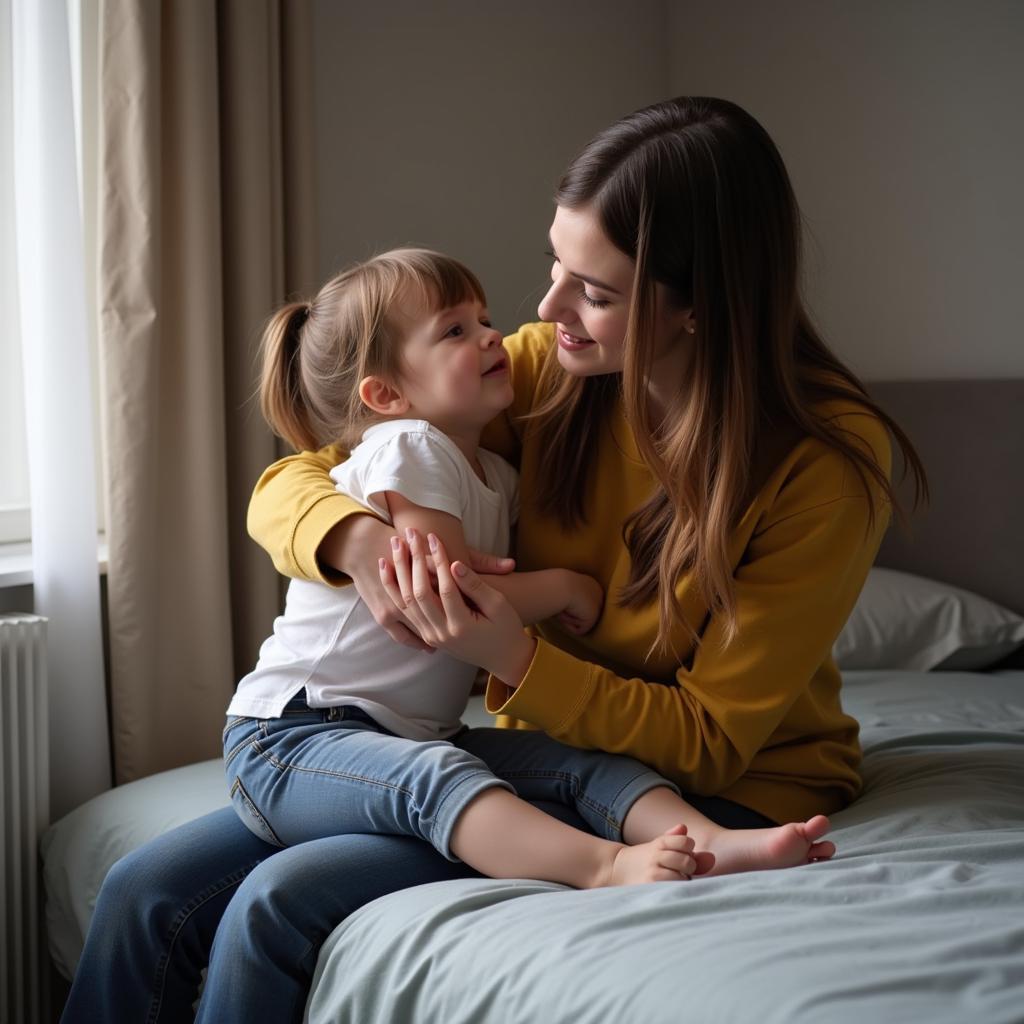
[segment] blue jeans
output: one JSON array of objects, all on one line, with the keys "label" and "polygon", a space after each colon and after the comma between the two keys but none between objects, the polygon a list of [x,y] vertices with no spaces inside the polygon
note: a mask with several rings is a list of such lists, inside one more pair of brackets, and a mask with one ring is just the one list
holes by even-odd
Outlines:
[{"label": "blue jeans", "polygon": [[462,730],[449,741],[416,741],[397,737],[353,705],[311,710],[302,695],[291,700],[280,717],[271,719],[229,718],[224,731],[225,768],[232,799],[240,818],[255,835],[276,846],[290,846],[327,836],[361,833],[411,835],[427,841],[450,860],[458,860],[449,847],[455,824],[470,802],[487,789],[498,787],[535,799],[555,800],[573,806],[596,834],[620,842],[623,821],[635,801],[650,789],[666,785],[678,794],[677,787],[634,759],[570,747],[540,732],[516,732],[491,728]]},{"label": "blue jeans", "polygon": [[[114,864],[101,889],[61,1024],[94,1024],[98,1022],[169,1024],[191,1021],[203,967],[211,967],[198,1019],[219,1024],[267,1019],[278,1024],[301,1020],[320,946],[338,923],[367,902],[408,886],[477,875],[469,866],[449,861],[417,838],[388,835],[345,835],[316,840],[284,850],[258,839],[242,824],[233,808],[226,807],[152,840]],[[687,795],[688,801],[713,820],[732,828],[764,827],[774,824],[756,812],[722,799]],[[564,804],[537,803],[545,811],[576,827],[587,828],[581,818]],[[576,784],[568,775],[560,783],[570,792]]]}]

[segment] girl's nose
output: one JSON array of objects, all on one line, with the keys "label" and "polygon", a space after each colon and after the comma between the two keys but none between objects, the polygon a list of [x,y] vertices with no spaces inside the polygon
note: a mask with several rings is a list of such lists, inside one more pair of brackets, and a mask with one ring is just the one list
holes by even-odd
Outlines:
[{"label": "girl's nose", "polygon": [[502,343],[503,337],[500,331],[492,328],[484,332],[483,339],[483,348],[488,349]]}]

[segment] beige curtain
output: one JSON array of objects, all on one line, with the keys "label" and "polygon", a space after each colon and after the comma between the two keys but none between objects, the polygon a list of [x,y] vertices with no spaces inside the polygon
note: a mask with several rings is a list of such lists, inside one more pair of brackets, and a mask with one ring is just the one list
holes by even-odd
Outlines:
[{"label": "beige curtain", "polygon": [[273,306],[292,293],[309,291],[314,282],[310,20],[307,0],[102,0],[100,23],[100,104],[99,317],[107,461],[109,658],[115,776],[118,783],[219,754],[224,712],[237,678],[249,669],[279,607],[281,588],[269,560],[245,534],[245,509],[255,479],[278,452],[252,398],[260,327]]}]

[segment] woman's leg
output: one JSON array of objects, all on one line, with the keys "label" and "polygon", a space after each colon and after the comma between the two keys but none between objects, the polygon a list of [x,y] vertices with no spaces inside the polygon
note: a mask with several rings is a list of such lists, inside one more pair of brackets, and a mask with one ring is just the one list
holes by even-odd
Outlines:
[{"label": "woman's leg", "polygon": [[574,808],[595,834],[614,842],[628,841],[623,832],[625,821],[634,805],[646,794],[658,790],[679,800],[679,788],[634,758],[592,750],[584,750],[561,743],[541,731],[488,728],[473,728],[457,735],[452,742],[479,758],[497,776],[511,783],[522,799],[554,801]]},{"label": "woman's leg", "polygon": [[84,947],[62,1018],[62,1024],[94,1024],[98,1022],[139,1022],[173,1024],[192,1020],[192,1007],[198,995],[201,971],[206,965],[214,935],[225,908],[247,873],[278,850],[257,838],[241,824],[234,810],[226,807],[162,835],[122,858],[112,867],[100,890]]},{"label": "woman's leg", "polygon": [[272,1021],[276,1024],[301,1021],[320,947],[328,935],[350,913],[377,897],[414,885],[463,877],[479,877],[468,865],[450,861],[420,839],[393,835],[344,835],[307,842],[280,852],[256,868],[239,888],[230,903],[218,929],[196,1024],[233,1024],[237,1022]]}]

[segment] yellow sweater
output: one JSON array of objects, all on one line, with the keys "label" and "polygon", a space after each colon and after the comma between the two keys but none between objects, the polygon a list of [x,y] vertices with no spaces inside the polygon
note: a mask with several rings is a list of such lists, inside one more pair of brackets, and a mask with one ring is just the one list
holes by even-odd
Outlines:
[{"label": "yellow sweater", "polygon": [[[553,339],[550,325],[529,325],[505,341],[511,358],[515,400],[507,414],[489,428],[483,443],[520,467],[523,500],[518,531],[517,566],[523,571],[561,565],[591,575],[600,581],[610,597],[593,632],[575,639],[546,623],[539,627],[537,652],[525,678],[514,692],[492,679],[486,701],[504,727],[539,727],[566,744],[632,755],[692,793],[721,795],[781,822],[836,811],[860,791],[858,725],[840,707],[840,676],[829,652],[855,602],[888,523],[888,509],[875,492],[876,523],[868,535],[868,496],[852,464],[836,450],[811,437],[797,442],[768,476],[735,529],[733,546],[739,638],[722,650],[723,622],[711,616],[696,652],[681,631],[673,639],[683,663],[645,655],[657,634],[657,606],[634,610],[618,608],[613,596],[628,577],[629,554],[621,538],[622,521],[651,493],[653,478],[639,457],[633,436],[620,409],[591,444],[599,446],[588,522],[572,532],[539,515],[528,500],[541,452],[524,440],[513,419],[532,407],[543,356]],[[285,575],[325,580],[315,554],[327,532],[348,514],[365,510],[337,492],[325,472],[345,456],[339,448],[288,457],[268,469],[257,485],[249,510],[249,530]],[[822,411],[868,444],[887,474],[891,463],[886,427],[855,403],[828,404]],[[698,625],[709,617],[687,577],[677,587],[687,620]]]}]

